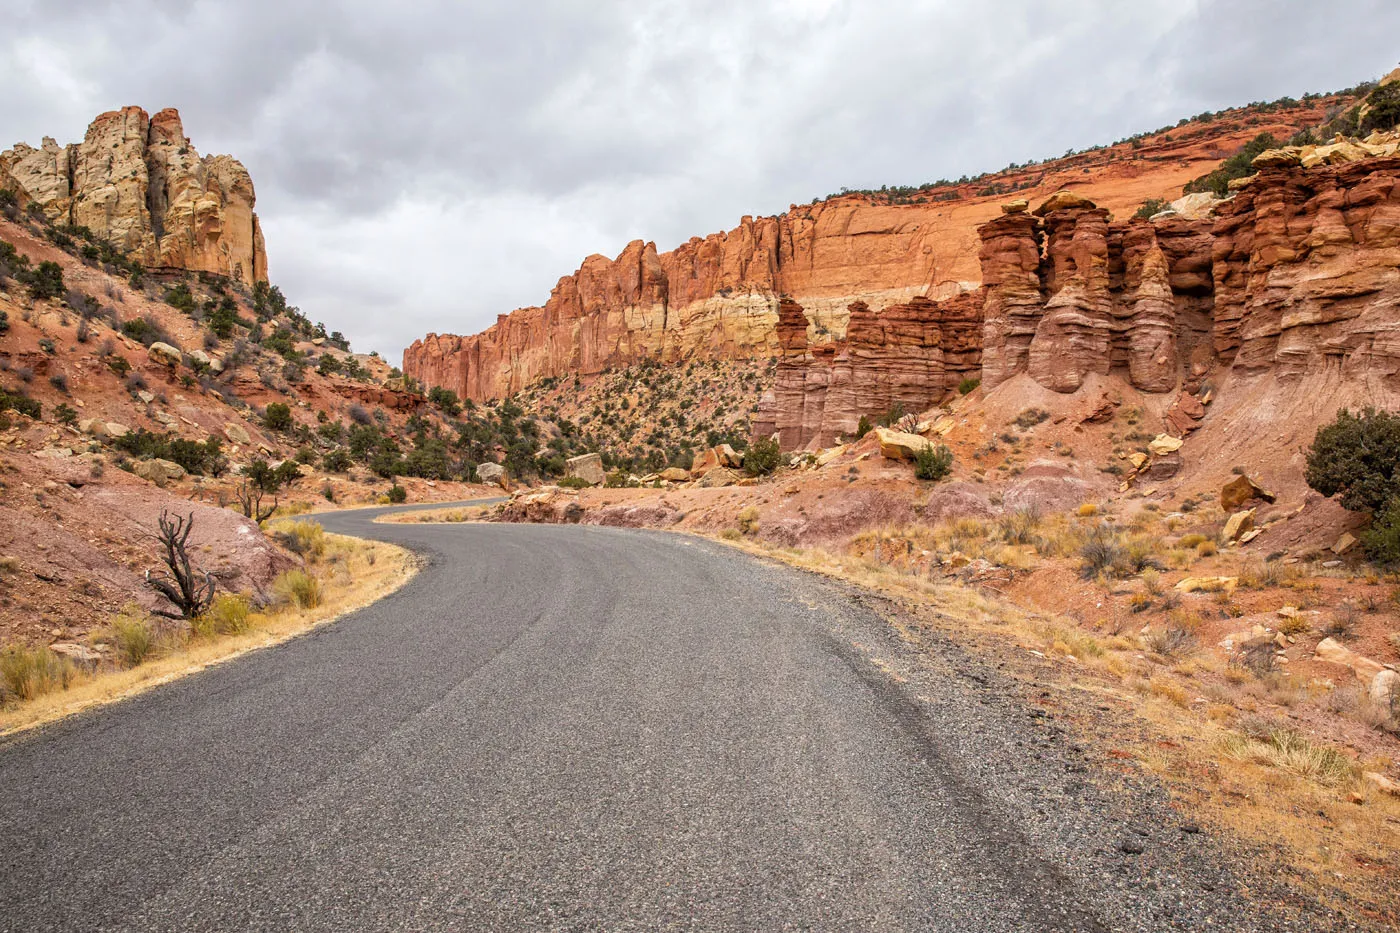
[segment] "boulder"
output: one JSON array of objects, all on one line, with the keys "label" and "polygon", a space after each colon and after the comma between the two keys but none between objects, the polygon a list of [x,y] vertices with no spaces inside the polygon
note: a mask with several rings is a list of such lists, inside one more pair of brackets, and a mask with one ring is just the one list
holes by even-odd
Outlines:
[{"label": "boulder", "polygon": [[228,422],[224,427],[223,432],[228,440],[236,444],[245,445],[251,444],[252,440],[247,430],[241,425],[235,422]]},{"label": "boulder", "polygon": [[137,461],[133,466],[133,474],[154,483],[158,486],[163,487],[168,483],[182,479],[186,472],[183,467],[171,461],[155,458],[156,459]]},{"label": "boulder", "polygon": [[1291,146],[1266,150],[1252,160],[1251,165],[1257,169],[1277,167],[1288,167],[1300,164],[1302,159],[1302,151],[1300,147]]},{"label": "boulder", "polygon": [[742,467],[742,455],[735,451],[728,443],[718,445],[715,449],[720,465],[736,469]]},{"label": "boulder", "polygon": [[1377,772],[1368,771],[1362,773],[1362,778],[1375,789],[1380,792],[1394,796],[1400,796],[1400,784]]},{"label": "boulder", "polygon": [[914,434],[896,431],[881,427],[874,428],[881,453],[885,458],[895,460],[911,460],[923,449],[934,446],[932,441]]},{"label": "boulder", "polygon": [[80,432],[99,438],[103,438],[107,436],[106,423],[96,418],[78,420],[77,426]]},{"label": "boulder", "polygon": [[690,474],[684,469],[677,467],[668,467],[657,474],[658,478],[667,482],[685,482],[689,480]]},{"label": "boulder", "polygon": [[173,366],[179,365],[182,360],[182,354],[179,349],[169,344],[157,341],[148,347],[148,356],[152,361],[162,365]]},{"label": "boulder", "polygon": [[1171,208],[1176,214],[1185,219],[1194,221],[1208,219],[1214,214],[1216,206],[1222,201],[1209,192],[1200,192],[1186,195],[1171,202]]},{"label": "boulder", "polygon": [[1153,455],[1162,456],[1175,452],[1182,447],[1183,443],[1182,439],[1166,434],[1158,434],[1148,445],[1149,450]]},{"label": "boulder", "polygon": [[195,349],[188,354],[192,360],[199,365],[208,366],[212,366],[212,359],[203,349]]},{"label": "boulder", "polygon": [[1255,510],[1251,508],[1232,514],[1227,520],[1221,535],[1221,542],[1230,543],[1236,541],[1253,528]]},{"label": "boulder", "polygon": [[847,445],[837,445],[821,452],[817,457],[815,463],[817,467],[823,467],[840,457],[847,450]]},{"label": "boulder", "polygon": [[1223,486],[1221,491],[1220,502],[1223,509],[1228,512],[1233,512],[1241,508],[1252,499],[1261,499],[1272,504],[1277,497],[1256,484],[1249,476],[1242,474]]},{"label": "boulder", "polygon": [[1332,637],[1327,637],[1320,642],[1315,651],[1315,657],[1319,660],[1340,665],[1350,669],[1364,686],[1369,686],[1374,679],[1387,669],[1377,661],[1365,657],[1351,650]]},{"label": "boulder", "polygon": [[132,432],[130,427],[125,424],[117,422],[105,422],[105,429],[107,436],[111,438],[121,438]]},{"label": "boulder", "polygon": [[1179,451],[1153,458],[1142,474],[1148,480],[1161,481],[1174,478],[1184,465],[1184,461]]},{"label": "boulder", "polygon": [[740,480],[740,476],[735,472],[725,467],[715,467],[706,471],[697,483],[700,488],[714,488],[734,485]]},{"label": "boulder", "polygon": [[1332,552],[1339,555],[1347,554],[1359,543],[1357,538],[1349,532],[1344,532],[1331,547]]},{"label": "boulder", "polygon": [[145,404],[151,404],[155,399],[155,395],[149,391],[145,390],[140,390],[137,394],[138,399]]},{"label": "boulder", "polygon": [[504,489],[505,479],[505,469],[499,464],[489,462],[478,465],[476,471],[481,483],[501,485]]},{"label": "boulder", "polygon": [[1053,194],[1042,203],[1034,212],[1037,216],[1044,216],[1054,211],[1069,209],[1092,209],[1096,206],[1094,202],[1072,191],[1066,189],[1062,189]]},{"label": "boulder", "polygon": [[566,476],[580,479],[592,485],[600,485],[606,480],[606,473],[603,466],[601,455],[597,453],[590,453],[570,458],[566,462]]},{"label": "boulder", "polygon": [[1001,210],[1003,214],[1012,214],[1023,213],[1027,211],[1030,206],[1026,198],[1018,198],[1001,205]]}]

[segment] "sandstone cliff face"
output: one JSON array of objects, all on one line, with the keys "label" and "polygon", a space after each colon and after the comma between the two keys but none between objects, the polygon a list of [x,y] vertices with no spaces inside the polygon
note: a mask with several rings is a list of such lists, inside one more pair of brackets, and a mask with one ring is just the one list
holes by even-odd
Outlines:
[{"label": "sandstone cliff face", "polygon": [[[989,272],[1009,276],[998,295],[1007,313],[988,314],[1006,332],[988,341],[987,360],[991,373],[1022,371],[1044,309],[1037,259],[1015,251],[1034,251],[1039,241],[1028,230],[1039,222],[1030,215],[1000,220],[1001,192],[1015,191],[1029,199],[1042,200],[1068,185],[1120,217],[1130,215],[1145,199],[1176,191],[1263,130],[1285,139],[1303,125],[1314,125],[1347,99],[1329,97],[1263,113],[1241,110],[1164,134],[918,193],[917,198],[853,194],[806,206],[793,206],[780,217],[745,219],[735,230],[690,241],[665,254],[638,240],[615,259],[591,256],[574,275],[561,279],[547,303],[498,318],[494,326],[475,336],[427,335],[404,353],[404,372],[430,385],[440,385],[479,400],[508,395],[543,377],[595,372],[647,358],[768,357],[777,353],[780,298],[786,294],[806,309],[813,348],[844,336],[849,304],[861,300],[876,311],[920,297],[940,300],[977,287]],[[1082,289],[1065,292],[1045,326],[1044,348],[1059,340],[1084,341],[1083,354],[1102,350],[1105,327],[1112,332],[1123,308],[1105,304],[1100,272],[1084,269]],[[1181,280],[1192,274],[1166,237],[1161,243],[1180,316],[1183,306]],[[990,221],[1004,224],[1003,256],[990,265],[978,255],[988,244],[976,231]],[[1036,369],[1066,387],[1078,378],[1077,367],[1059,371],[1056,359],[1040,358]],[[1088,224],[1078,245],[1064,252],[1094,249]],[[1209,243],[1203,255],[1192,254],[1210,280]],[[1118,260],[1109,253],[1110,291]],[[1057,210],[1083,200],[1070,195]],[[1142,313],[1161,316],[1149,301]]]},{"label": "sandstone cliff face", "polygon": [[1047,389],[1073,394],[1093,375],[1119,375],[1131,386],[1149,393],[1178,392],[1181,433],[1206,413],[1194,394],[1207,386],[1240,388],[1263,373],[1295,398],[1297,385],[1315,386],[1325,398],[1312,420],[1327,416],[1341,403],[1400,398],[1400,158],[1383,157],[1339,164],[1266,168],[1210,215],[1111,222],[1106,212],[1081,198],[1048,202],[1041,218],[1018,210],[994,219],[980,228],[984,289],[939,302],[920,299],[873,312],[863,304],[852,304],[846,338],[825,346],[807,346],[805,320],[796,304],[786,307],[779,323],[780,352],[775,386],[752,422],[756,437],[776,433],[785,449],[826,445],[853,434],[860,415],[874,416],[899,402],[912,412],[927,408],[967,374],[978,372],[989,390],[1022,372]]},{"label": "sandstone cliff face", "polygon": [[404,351],[404,372],[429,385],[440,385],[477,400],[506,396],[541,378],[575,372],[587,374],[640,359],[771,357],[778,349],[778,324],[782,294],[799,299],[811,318],[814,338],[824,340],[845,332],[848,305],[855,299],[882,306],[902,302],[939,290],[956,293],[960,286],[940,276],[930,243],[937,231],[934,207],[875,206],[841,200],[799,209],[781,217],[746,218],[731,232],[691,240],[668,253],[658,254],[654,244],[634,241],[614,260],[592,255],[574,275],[560,279],[546,304],[499,317],[496,325],[473,337],[430,334]]},{"label": "sandstone cliff face", "polygon": [[753,420],[753,434],[760,438],[776,433],[783,449],[829,445],[854,436],[861,416],[874,417],[898,406],[913,414],[932,406],[968,376],[976,376],[981,369],[982,294],[979,289],[939,302],[920,297],[876,312],[862,301],[851,304],[846,338],[810,348],[806,345],[807,319],[800,305],[785,301],[778,328],[781,346],[773,391],[765,395]]},{"label": "sandstone cliff face", "polygon": [[90,125],[82,143],[61,147],[49,137],[38,150],[20,143],[0,155],[0,177],[7,173],[26,198],[38,203],[53,222],[86,226],[147,266],[212,272],[251,284],[267,278],[265,245],[254,208],[255,194],[250,177],[242,164],[228,156],[199,156],[184,134],[178,112],[170,108],[150,117],[141,108],[129,107],[100,115]]}]

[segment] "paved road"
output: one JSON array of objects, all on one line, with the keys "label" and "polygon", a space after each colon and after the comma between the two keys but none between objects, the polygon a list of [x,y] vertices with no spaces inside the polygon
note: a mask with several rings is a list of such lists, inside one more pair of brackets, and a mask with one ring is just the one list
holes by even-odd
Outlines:
[{"label": "paved road", "polygon": [[1164,927],[1173,910],[1188,925],[1202,895],[1189,879],[1152,877],[1114,847],[1122,827],[1101,825],[1104,804],[1060,795],[1064,765],[1047,749],[1048,779],[978,751],[991,738],[1022,759],[1045,742],[1015,700],[966,699],[987,681],[941,675],[948,697],[917,702],[879,660],[882,622],[838,589],[707,542],[673,535],[590,527],[375,525],[370,510],[324,517],[327,528],[409,544],[432,563],[399,593],[307,636],[0,746],[0,930],[180,930],[549,930],[588,931],[725,930],[1084,930]]}]

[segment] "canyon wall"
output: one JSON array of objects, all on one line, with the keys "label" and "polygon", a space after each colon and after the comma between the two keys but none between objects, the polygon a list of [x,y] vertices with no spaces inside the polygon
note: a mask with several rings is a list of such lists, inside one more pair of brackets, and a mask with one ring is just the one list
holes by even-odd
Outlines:
[{"label": "canyon wall", "polygon": [[1308,165],[1286,154],[1271,156],[1229,199],[1207,206],[1195,220],[1177,211],[1117,222],[1088,199],[1063,191],[1031,213],[1018,203],[980,228],[983,289],[938,302],[920,298],[875,312],[860,302],[851,306],[846,337],[827,345],[808,346],[808,317],[796,302],[784,302],[778,324],[780,347],[775,384],[753,419],[754,436],[777,435],[784,449],[825,446],[853,435],[860,416],[880,415],[897,403],[912,413],[933,406],[967,375],[979,374],[989,390],[1021,374],[1054,391],[1073,394],[1093,375],[1115,375],[1144,393],[1199,392],[1205,387],[1267,374],[1283,385],[1314,375],[1334,393],[1339,385],[1365,389],[1364,398],[1394,397],[1400,390],[1400,156],[1367,157]]},{"label": "canyon wall", "polygon": [[267,279],[266,250],[256,213],[253,182],[242,164],[228,156],[199,156],[184,133],[178,112],[167,108],[150,117],[138,106],[100,115],[91,123],[82,143],[61,146],[46,137],[38,150],[22,143],[0,154],[0,182],[15,187],[26,200],[37,203],[54,223],[85,226],[147,267],[211,272],[250,284]]},{"label": "canyon wall", "polygon": [[672,251],[659,254],[654,244],[632,241],[615,260],[591,255],[576,273],[559,281],[546,304],[500,316],[493,327],[471,337],[430,334],[404,351],[403,372],[428,385],[448,387],[464,397],[481,400],[508,395],[541,378],[576,372],[587,374],[645,359],[772,357],[778,348],[777,328],[782,295],[798,296],[813,319],[814,334],[824,337],[845,332],[848,305],[857,300],[881,306],[933,293],[956,293],[960,285],[942,273],[932,242],[938,229],[935,206],[870,205],[847,199],[798,208],[780,217],[745,218],[734,231],[691,240]]},{"label": "canyon wall", "polygon": [[[735,230],[692,240],[665,254],[638,240],[614,259],[590,256],[575,274],[561,279],[546,304],[499,316],[493,326],[474,336],[428,334],[404,351],[403,371],[429,386],[442,386],[477,400],[506,396],[542,378],[594,373],[646,359],[775,357],[780,351],[779,321],[782,298],[789,297],[804,307],[809,323],[807,338],[814,348],[843,338],[851,303],[863,302],[875,312],[920,298],[941,299],[977,288],[984,273],[978,228],[1000,216],[1000,204],[1012,193],[1041,200],[1070,187],[1117,216],[1130,216],[1146,199],[1172,195],[1262,131],[1287,139],[1300,127],[1315,125],[1348,99],[1327,97],[1264,110],[1243,108],[1163,132],[1045,162],[1010,167],[998,173],[907,191],[851,193],[808,205],[794,205],[780,216],[744,220]],[[1073,308],[1080,307],[1070,293],[1055,325],[1079,329]],[[1102,343],[1101,320],[1079,336],[1090,350]],[[1142,314],[1153,314],[1150,293],[1160,284],[1148,286]],[[1087,226],[1078,253],[1094,249]],[[1029,338],[1013,334],[1009,353]],[[1173,245],[1165,240],[1159,245],[1170,261]]]}]

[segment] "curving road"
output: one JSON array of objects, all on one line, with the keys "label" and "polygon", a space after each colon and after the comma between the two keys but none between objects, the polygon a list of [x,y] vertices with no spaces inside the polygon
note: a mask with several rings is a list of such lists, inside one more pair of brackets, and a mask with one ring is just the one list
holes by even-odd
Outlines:
[{"label": "curving road", "polygon": [[[836,587],[692,537],[591,527],[370,524],[379,509],[320,516],[329,530],[403,543],[428,556],[430,565],[397,594],[308,635],[0,746],[0,930],[271,931],[464,930],[656,931],[661,930],[1040,930],[1289,928],[1242,904],[1202,835],[1182,833],[1158,800],[1124,816],[1088,776],[1081,751],[1042,717],[1030,717],[1010,686],[964,657],[919,668],[876,613]],[[1146,853],[1124,853],[1124,836],[1146,844]]]}]

